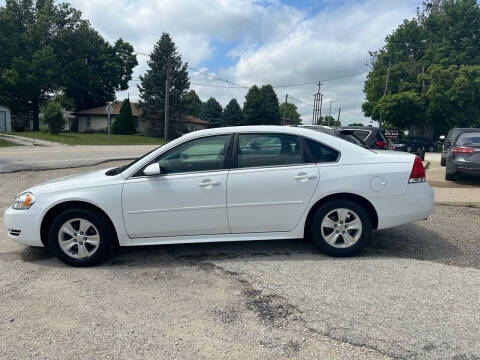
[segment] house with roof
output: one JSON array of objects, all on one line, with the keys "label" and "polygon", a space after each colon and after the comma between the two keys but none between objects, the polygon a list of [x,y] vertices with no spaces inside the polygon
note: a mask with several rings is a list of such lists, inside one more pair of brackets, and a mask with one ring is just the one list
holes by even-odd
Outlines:
[{"label": "house with roof", "polygon": [[11,120],[11,112],[10,108],[4,105],[0,104],[0,132],[10,132],[12,131]]},{"label": "house with roof", "polygon": [[[108,115],[106,110],[106,106],[101,106],[95,108],[87,109],[74,112],[75,118],[69,120],[69,128],[81,132],[95,132],[106,131],[108,127]],[[190,115],[183,115],[180,120],[182,124],[182,128],[187,132],[204,129],[208,127],[208,122],[205,121]],[[131,109],[136,129],[138,133],[145,133],[148,125],[148,119],[141,121],[139,116],[143,113],[137,103],[130,102]],[[117,102],[112,104],[111,123],[112,121],[112,125],[119,114],[123,102]]]}]

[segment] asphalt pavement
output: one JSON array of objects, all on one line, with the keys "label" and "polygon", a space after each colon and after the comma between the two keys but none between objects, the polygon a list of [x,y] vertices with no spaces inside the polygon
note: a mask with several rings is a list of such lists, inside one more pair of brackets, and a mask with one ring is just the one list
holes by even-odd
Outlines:
[{"label": "asphalt pavement", "polygon": [[[47,250],[24,247],[8,239],[2,222],[0,229],[0,358],[17,359],[58,359],[71,358],[94,359],[148,359],[159,358],[192,359],[266,359],[436,359],[479,360],[480,353],[480,208],[437,205],[429,220],[375,232],[372,240],[359,256],[343,259],[330,258],[322,254],[307,241],[299,240],[196,244],[122,248],[106,263],[95,268],[81,269],[67,267],[51,256]],[[31,185],[58,177],[103,166],[96,167],[0,174],[0,209],[6,208],[18,192]]]}]

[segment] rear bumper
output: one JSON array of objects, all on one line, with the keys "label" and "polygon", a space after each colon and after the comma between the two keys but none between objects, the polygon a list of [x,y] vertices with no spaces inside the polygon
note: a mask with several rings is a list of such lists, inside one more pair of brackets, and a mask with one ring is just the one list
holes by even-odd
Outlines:
[{"label": "rear bumper", "polygon": [[407,189],[402,195],[383,197],[375,199],[373,204],[377,210],[379,220],[378,223],[378,229],[382,229],[396,226],[416,221],[428,219],[434,207],[434,199],[433,190],[427,182],[420,183],[408,184]]},{"label": "rear bumper", "polygon": [[35,206],[32,206],[32,208],[28,210],[15,210],[10,207],[4,212],[4,222],[9,238],[14,240],[19,243],[25,245],[39,247],[44,247],[40,237],[40,228],[39,224],[40,218],[40,214],[35,211]]},{"label": "rear bumper", "polygon": [[480,174],[480,163],[475,162],[461,161],[455,161],[454,164],[456,173],[457,172],[467,173],[474,174]]}]

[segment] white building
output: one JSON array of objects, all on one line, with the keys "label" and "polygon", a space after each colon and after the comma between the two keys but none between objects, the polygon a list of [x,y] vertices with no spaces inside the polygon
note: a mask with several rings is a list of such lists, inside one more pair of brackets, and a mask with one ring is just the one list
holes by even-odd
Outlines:
[{"label": "white building", "polygon": [[0,132],[10,132],[12,131],[11,122],[11,110],[6,106],[0,104]]}]

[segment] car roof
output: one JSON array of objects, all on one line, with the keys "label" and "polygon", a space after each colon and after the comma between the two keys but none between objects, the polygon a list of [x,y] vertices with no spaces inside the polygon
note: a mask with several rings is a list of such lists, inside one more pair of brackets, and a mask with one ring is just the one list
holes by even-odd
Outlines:
[{"label": "car roof", "polygon": [[365,126],[340,126],[337,128],[346,129],[350,129],[367,130],[371,130],[369,131],[375,130],[379,130],[381,129],[377,127]]}]

